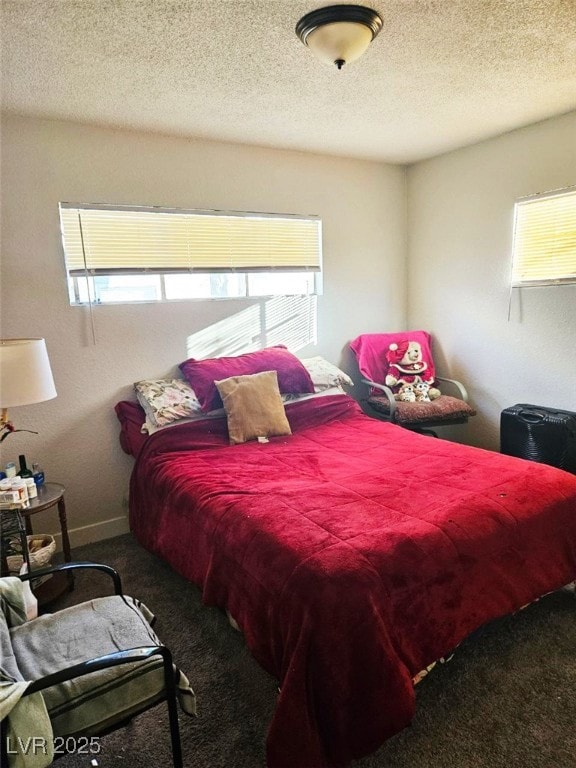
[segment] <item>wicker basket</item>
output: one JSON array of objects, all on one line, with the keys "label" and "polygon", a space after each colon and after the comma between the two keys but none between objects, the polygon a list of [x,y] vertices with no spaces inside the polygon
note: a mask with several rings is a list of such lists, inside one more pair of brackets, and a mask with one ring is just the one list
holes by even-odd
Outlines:
[{"label": "wicker basket", "polygon": [[[56,550],[56,542],[53,536],[46,534],[36,534],[27,536],[27,540],[31,570],[48,567],[51,565],[51,558]],[[15,555],[7,556],[6,560],[10,573],[19,573],[24,561],[23,556],[19,554]]]}]

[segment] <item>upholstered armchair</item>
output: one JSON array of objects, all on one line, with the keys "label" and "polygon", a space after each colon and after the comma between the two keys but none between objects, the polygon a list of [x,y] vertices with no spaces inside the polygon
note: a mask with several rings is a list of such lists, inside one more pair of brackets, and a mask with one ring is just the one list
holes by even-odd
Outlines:
[{"label": "upholstered armchair", "polygon": [[2,718],[2,766],[42,766],[50,764],[58,755],[54,753],[54,745],[86,744],[87,751],[97,737],[124,725],[132,718],[162,701],[167,702],[171,738],[173,766],[182,768],[182,757],[176,701],[187,714],[195,714],[195,697],[186,677],[174,666],[171,654],[152,629],[153,615],[142,603],[123,594],[120,577],[116,571],[106,565],[84,562],[64,564],[32,573],[33,579],[60,571],[87,569],[102,571],[112,578],[115,595],[94,599],[53,613],[34,617],[35,601],[27,585],[31,575],[0,578],[0,636],[2,651],[0,690],[0,714]]},{"label": "upholstered armchair", "polygon": [[357,359],[360,372],[363,376],[363,382],[369,386],[369,395],[364,402],[368,412],[376,417],[416,431],[431,432],[437,427],[465,423],[475,412],[468,403],[468,396],[464,386],[460,381],[436,375],[432,354],[430,334],[424,331],[361,335],[349,344]]}]

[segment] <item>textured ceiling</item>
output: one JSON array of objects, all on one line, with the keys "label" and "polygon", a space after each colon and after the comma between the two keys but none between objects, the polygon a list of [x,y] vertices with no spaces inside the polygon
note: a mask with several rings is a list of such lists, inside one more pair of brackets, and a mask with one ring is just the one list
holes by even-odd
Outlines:
[{"label": "textured ceiling", "polygon": [[2,0],[2,103],[5,111],[166,133],[404,163],[410,163],[559,114],[576,109],[576,0],[361,0],[381,13],[385,26],[362,58],[340,71],[317,60],[294,34],[295,23],[308,11],[331,3],[309,0]]}]

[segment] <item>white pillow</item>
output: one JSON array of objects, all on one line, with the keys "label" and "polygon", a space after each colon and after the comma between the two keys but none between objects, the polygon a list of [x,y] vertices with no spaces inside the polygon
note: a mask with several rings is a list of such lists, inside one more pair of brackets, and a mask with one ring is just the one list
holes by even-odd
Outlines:
[{"label": "white pillow", "polygon": [[353,381],[346,373],[331,363],[321,356],[318,356],[300,360],[309,373],[314,385],[316,393],[332,387],[353,386]]}]

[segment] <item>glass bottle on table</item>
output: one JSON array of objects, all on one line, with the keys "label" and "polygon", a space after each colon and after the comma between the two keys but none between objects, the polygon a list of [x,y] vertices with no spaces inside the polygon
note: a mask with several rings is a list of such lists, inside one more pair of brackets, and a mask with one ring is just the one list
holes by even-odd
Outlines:
[{"label": "glass bottle on table", "polygon": [[24,479],[29,477],[33,477],[33,472],[27,467],[25,455],[19,455],[19,468],[18,475]]},{"label": "glass bottle on table", "polygon": [[45,479],[44,472],[42,468],[40,467],[39,463],[32,463],[32,476],[36,485],[39,486],[43,484]]}]

